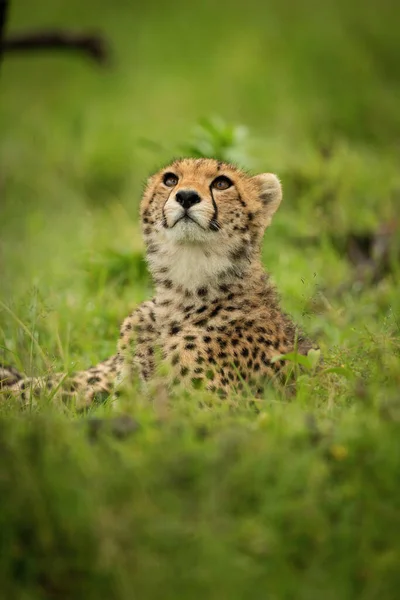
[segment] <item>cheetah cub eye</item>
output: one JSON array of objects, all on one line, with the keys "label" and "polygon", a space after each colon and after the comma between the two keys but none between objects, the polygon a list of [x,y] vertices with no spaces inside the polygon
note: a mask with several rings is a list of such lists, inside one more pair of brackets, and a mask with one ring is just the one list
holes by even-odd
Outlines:
[{"label": "cheetah cub eye", "polygon": [[179,179],[175,174],[168,172],[163,177],[163,183],[168,187],[175,187],[177,184]]},{"label": "cheetah cub eye", "polygon": [[218,190],[222,191],[227,189],[233,185],[232,181],[227,177],[225,176],[219,176],[211,183],[212,187]]}]

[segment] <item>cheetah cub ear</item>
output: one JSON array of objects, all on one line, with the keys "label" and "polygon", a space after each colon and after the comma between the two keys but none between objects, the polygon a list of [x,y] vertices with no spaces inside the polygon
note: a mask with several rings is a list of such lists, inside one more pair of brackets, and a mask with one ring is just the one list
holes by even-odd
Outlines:
[{"label": "cheetah cub ear", "polygon": [[280,205],[282,198],[282,188],[279,180],[277,176],[271,173],[263,173],[252,178],[252,180],[257,186],[259,193],[259,199],[261,200],[264,210],[264,214],[267,219],[267,226],[271,223],[272,217]]}]

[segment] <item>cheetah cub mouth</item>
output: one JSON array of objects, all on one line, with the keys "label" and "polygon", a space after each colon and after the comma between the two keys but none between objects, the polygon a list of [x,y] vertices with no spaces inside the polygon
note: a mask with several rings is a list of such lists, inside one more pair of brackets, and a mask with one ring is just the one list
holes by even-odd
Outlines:
[{"label": "cheetah cub mouth", "polygon": [[209,285],[229,270],[240,271],[247,267],[258,255],[264,231],[280,203],[282,195],[279,180],[275,175],[268,173],[252,176],[227,163],[211,159],[182,159],[176,161],[150,178],[142,200],[141,212],[144,237],[147,247],[147,256],[150,269],[155,278],[167,273],[169,280],[188,289],[202,284]]}]

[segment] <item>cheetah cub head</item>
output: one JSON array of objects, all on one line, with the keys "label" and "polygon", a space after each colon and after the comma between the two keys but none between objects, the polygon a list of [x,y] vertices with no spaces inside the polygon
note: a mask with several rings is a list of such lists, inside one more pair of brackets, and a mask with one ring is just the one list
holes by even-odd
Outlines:
[{"label": "cheetah cub head", "polygon": [[262,237],[281,201],[282,195],[280,182],[275,175],[268,173],[251,176],[229,164],[212,159],[180,159],[150,177],[144,193],[141,208],[142,226],[147,249],[148,261],[154,276],[159,279],[161,274],[166,274],[170,281],[189,289],[216,281],[224,274],[248,268],[253,260],[258,260]]}]

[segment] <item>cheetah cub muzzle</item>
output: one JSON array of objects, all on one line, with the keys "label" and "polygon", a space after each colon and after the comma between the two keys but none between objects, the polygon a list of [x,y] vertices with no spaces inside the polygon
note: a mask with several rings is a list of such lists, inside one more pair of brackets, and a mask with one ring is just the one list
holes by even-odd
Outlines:
[{"label": "cheetah cub muzzle", "polygon": [[180,159],[149,178],[141,203],[141,222],[147,253],[147,261],[155,286],[154,298],[137,307],[123,322],[116,354],[95,367],[66,376],[59,374],[39,379],[23,378],[13,369],[1,368],[3,390],[26,400],[46,388],[65,398],[77,395],[84,406],[111,393],[115,382],[127,382],[137,375],[146,382],[154,376],[157,356],[170,365],[170,382],[199,387],[226,394],[246,389],[258,394],[269,380],[280,381],[284,363],[273,358],[295,349],[305,354],[312,346],[290,319],[281,311],[276,293],[261,263],[261,247],[263,235],[282,199],[281,185],[277,177],[269,173],[251,176],[229,164],[212,159]]}]

